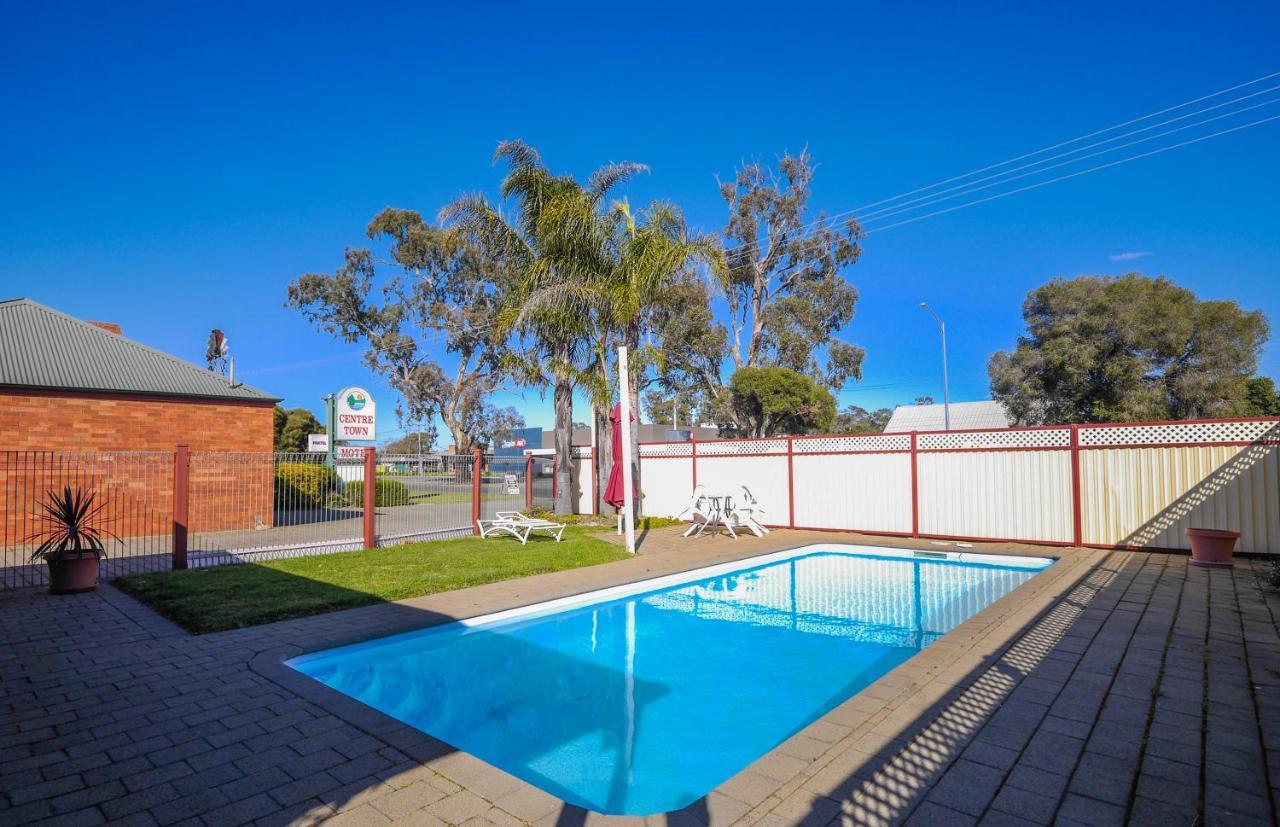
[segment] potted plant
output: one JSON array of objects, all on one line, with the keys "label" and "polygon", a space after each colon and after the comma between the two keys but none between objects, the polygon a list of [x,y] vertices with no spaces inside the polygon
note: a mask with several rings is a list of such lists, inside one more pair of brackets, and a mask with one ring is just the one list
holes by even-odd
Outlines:
[{"label": "potted plant", "polygon": [[96,523],[106,504],[94,505],[96,494],[66,486],[61,496],[52,490],[47,493],[47,501],[42,504],[44,525],[28,539],[41,541],[30,557],[31,561],[45,560],[49,568],[50,594],[66,594],[90,591],[96,588],[100,558],[105,556],[104,538],[110,538],[122,543],[118,537]]},{"label": "potted plant", "polygon": [[1209,567],[1231,567],[1234,547],[1241,533],[1233,531],[1204,528],[1188,528],[1186,532],[1191,546],[1191,563],[1198,566]]}]

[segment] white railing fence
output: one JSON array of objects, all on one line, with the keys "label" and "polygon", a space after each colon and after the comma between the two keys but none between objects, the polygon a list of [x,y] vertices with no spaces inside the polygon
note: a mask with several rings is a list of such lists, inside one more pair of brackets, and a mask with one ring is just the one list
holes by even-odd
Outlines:
[{"label": "white railing fence", "polygon": [[[1280,554],[1280,418],[1021,428],[996,430],[802,437],[642,444],[641,474],[645,513],[676,516],[686,507],[694,485],[702,484],[712,491],[736,492],[745,485],[760,502],[771,526],[969,540],[1000,540],[1100,547],[1186,549],[1189,526],[1241,531],[1238,552]],[[590,449],[575,449],[575,500],[583,513],[592,509]]]}]

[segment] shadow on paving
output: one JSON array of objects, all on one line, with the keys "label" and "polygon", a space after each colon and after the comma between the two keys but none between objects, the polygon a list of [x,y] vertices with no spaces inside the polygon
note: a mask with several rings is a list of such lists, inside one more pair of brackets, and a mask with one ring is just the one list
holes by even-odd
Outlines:
[{"label": "shadow on paving", "polygon": [[1277,757],[1263,749],[1280,745],[1280,643],[1273,614],[1246,561],[1230,571],[1189,567],[1186,556],[1114,551],[1012,639],[1012,643],[955,684],[956,688],[904,727],[875,726],[848,751],[813,765],[804,785],[773,809],[788,823],[826,825],[1027,823],[1134,824],[1275,824]]},{"label": "shadow on paving", "polygon": [[[30,823],[42,819],[115,821],[145,816],[164,825],[197,817],[209,824],[283,824],[320,820],[377,800],[385,809],[374,816],[434,817],[456,825],[514,794],[528,821],[537,809],[578,810],[535,789],[411,725],[426,725],[435,710],[421,688],[386,684],[359,667],[329,685],[285,665],[295,655],[450,623],[455,615],[391,603],[203,635],[190,635],[109,585],[94,593],[56,597],[34,590],[5,593],[0,613],[0,823]],[[665,694],[665,686],[629,679],[620,666],[585,661],[526,641],[485,651],[504,656],[503,673],[516,681],[506,701],[516,704],[520,675],[544,668],[595,698],[634,693],[639,728],[647,700]],[[607,717],[567,716],[525,723],[509,760],[521,763],[589,735],[616,746],[628,738]],[[437,680],[435,688],[457,694],[478,676],[473,672]],[[617,775],[609,786],[620,799],[626,778]],[[525,776],[545,788],[556,789],[551,780]],[[306,579],[275,571],[276,578]]]}]

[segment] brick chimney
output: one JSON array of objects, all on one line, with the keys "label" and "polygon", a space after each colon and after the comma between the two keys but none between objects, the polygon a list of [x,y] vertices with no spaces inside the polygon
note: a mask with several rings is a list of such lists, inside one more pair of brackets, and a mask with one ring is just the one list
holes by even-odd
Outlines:
[{"label": "brick chimney", "polygon": [[119,324],[115,323],[98,321],[87,320],[89,324],[114,334],[118,336],[122,336],[122,330]]}]

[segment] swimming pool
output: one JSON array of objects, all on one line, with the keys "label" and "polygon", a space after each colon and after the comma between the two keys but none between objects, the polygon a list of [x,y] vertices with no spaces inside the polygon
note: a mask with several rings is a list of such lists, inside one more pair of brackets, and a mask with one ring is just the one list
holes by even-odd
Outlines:
[{"label": "swimming pool", "polygon": [[652,814],[684,807],[977,612],[1052,564],[1050,559],[824,545],[791,550],[296,657],[288,665],[329,686],[576,805],[609,814]]}]

